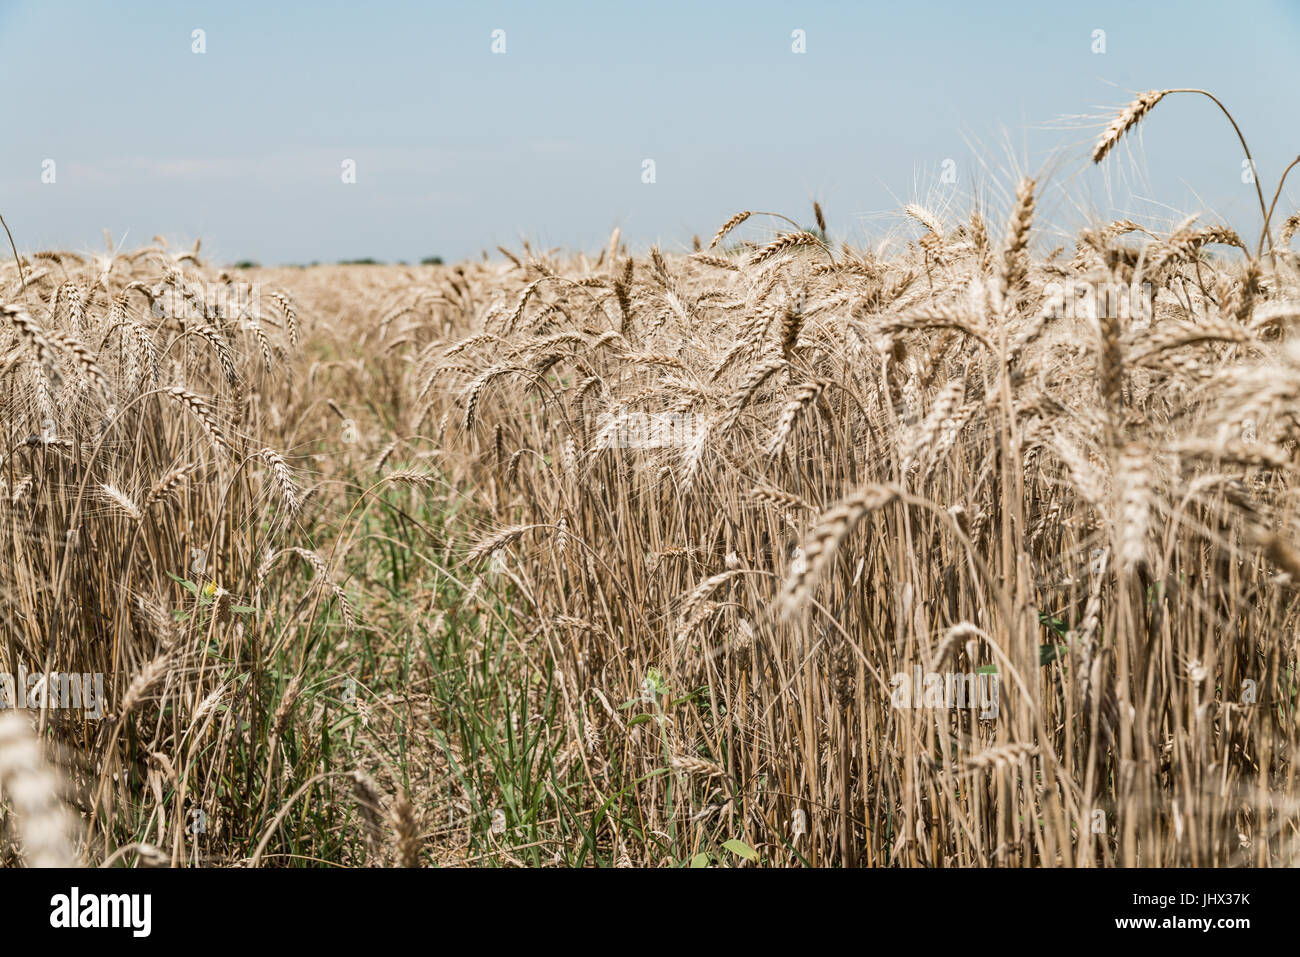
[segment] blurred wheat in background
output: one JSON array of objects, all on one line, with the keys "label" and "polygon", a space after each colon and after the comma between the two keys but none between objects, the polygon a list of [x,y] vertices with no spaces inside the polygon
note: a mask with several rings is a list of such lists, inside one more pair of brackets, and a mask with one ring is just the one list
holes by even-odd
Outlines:
[{"label": "blurred wheat in background", "polygon": [[[32,253],[0,269],[0,517],[0,670],[105,675],[105,716],[51,708],[16,713],[0,728],[0,788],[7,805],[3,863],[348,865],[1279,866],[1300,862],[1296,500],[1292,487],[1300,438],[1300,265],[1289,246],[1300,219],[1278,217],[1255,248],[1228,228],[1190,218],[1169,231],[1122,220],[1083,230],[1071,255],[1036,253],[1036,182],[1024,179],[1001,223],[977,206],[954,219],[908,205],[901,240],[875,251],[836,242],[819,205],[808,223],[741,211],[691,254],[631,255],[616,234],[596,257],[524,247],[456,265],[222,271],[160,245],[127,254]],[[997,675],[998,707],[897,706],[898,677],[916,674]],[[1141,96],[1101,136],[1098,161],[1169,92]]]}]

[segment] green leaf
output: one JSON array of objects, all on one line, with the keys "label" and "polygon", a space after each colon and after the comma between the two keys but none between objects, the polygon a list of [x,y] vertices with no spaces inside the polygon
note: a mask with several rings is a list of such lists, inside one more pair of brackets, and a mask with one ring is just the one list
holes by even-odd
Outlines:
[{"label": "green leaf", "polygon": [[743,842],[735,839],[725,841],[722,847],[743,858],[752,861],[759,861],[759,856],[756,851]]},{"label": "green leaf", "polygon": [[707,868],[709,861],[709,857],[708,853],[702,852],[693,857],[688,866],[693,869],[700,868]]},{"label": "green leaf", "polygon": [[1044,613],[1039,612],[1039,616],[1040,624],[1051,629],[1059,635],[1063,636],[1067,634],[1069,629],[1067,624],[1061,620]]},{"label": "green leaf", "polygon": [[168,571],[168,576],[181,585],[193,594],[199,595],[199,587],[196,583],[180,577]]},{"label": "green leaf", "polygon": [[1039,653],[1040,666],[1045,665],[1058,658],[1062,657],[1067,650],[1067,646],[1058,644],[1044,644],[1040,646]]},{"label": "green leaf", "polygon": [[977,669],[977,674],[998,674],[998,669],[996,665],[986,665]]}]

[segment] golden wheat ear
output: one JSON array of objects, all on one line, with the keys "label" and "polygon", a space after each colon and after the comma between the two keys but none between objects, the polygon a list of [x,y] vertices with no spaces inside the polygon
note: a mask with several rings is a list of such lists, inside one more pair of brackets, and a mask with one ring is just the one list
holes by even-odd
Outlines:
[{"label": "golden wheat ear", "polygon": [[1093,163],[1100,163],[1126,133],[1137,125],[1164,97],[1170,91],[1164,90],[1152,90],[1140,94],[1113,119],[1095,145],[1092,155]]}]

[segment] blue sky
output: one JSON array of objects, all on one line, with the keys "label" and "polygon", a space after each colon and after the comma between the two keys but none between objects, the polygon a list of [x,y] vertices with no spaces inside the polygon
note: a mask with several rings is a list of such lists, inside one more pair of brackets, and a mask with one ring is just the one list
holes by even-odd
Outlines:
[{"label": "blue sky", "polygon": [[[812,198],[824,203],[833,236],[874,243],[896,226],[897,207],[914,200],[963,213],[977,191],[997,209],[1019,173],[1044,174],[1043,217],[1065,228],[1089,212],[1165,223],[1202,209],[1257,237],[1260,220],[1253,187],[1241,181],[1242,154],[1225,119],[1203,97],[1170,98],[1101,170],[1088,169],[1087,151],[1111,108],[1150,87],[1209,86],[1233,110],[1251,145],[1266,192],[1300,148],[1300,0],[1048,3],[880,2],[431,3],[87,2],[0,0],[0,76],[8,101],[0,160],[0,206],[21,248],[102,248],[105,227],[129,248],[160,233],[179,243],[199,235],[217,260],[255,259],[267,264],[370,256],[385,260],[465,257],[526,236],[542,246],[597,249],[616,224],[633,245],[682,249],[743,207],[808,218]],[[205,30],[206,53],[191,52],[194,29]],[[791,52],[795,29],[806,32],[806,54]],[[505,30],[506,53],[491,53],[495,29]],[[341,163],[356,163],[356,183],[342,183]],[[655,162],[655,183],[642,183],[643,160]],[[1300,178],[1279,208],[1296,209]],[[53,159],[56,182],[42,182],[43,162]],[[1105,31],[1106,53],[1091,52],[1098,29]],[[940,179],[949,158],[957,182]]]}]

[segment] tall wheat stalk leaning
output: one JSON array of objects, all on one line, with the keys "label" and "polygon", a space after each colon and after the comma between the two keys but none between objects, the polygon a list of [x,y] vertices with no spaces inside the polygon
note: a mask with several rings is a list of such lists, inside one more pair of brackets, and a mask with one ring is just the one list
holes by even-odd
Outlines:
[{"label": "tall wheat stalk leaning", "polygon": [[[1265,240],[1268,240],[1271,254],[1273,249],[1270,227],[1271,216],[1288,174],[1300,161],[1300,155],[1286,167],[1280,178],[1271,203],[1266,206],[1252,155],[1244,136],[1236,121],[1223,103],[1207,90],[1192,88],[1171,88],[1163,90],[1153,90],[1140,94],[1112,120],[1094,146],[1092,159],[1095,164],[1100,164],[1123,136],[1131,130],[1167,96],[1180,93],[1199,94],[1211,100],[1229,120],[1241,145],[1250,168],[1258,199],[1263,224],[1255,258],[1262,256]],[[1272,261],[1276,269],[1276,256]]]}]

